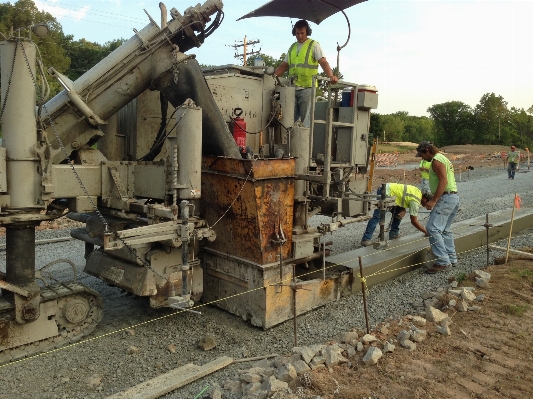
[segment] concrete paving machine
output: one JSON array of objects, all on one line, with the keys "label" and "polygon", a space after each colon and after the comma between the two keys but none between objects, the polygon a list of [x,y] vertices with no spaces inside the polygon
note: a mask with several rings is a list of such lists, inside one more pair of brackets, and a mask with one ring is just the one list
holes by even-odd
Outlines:
[{"label": "concrete paving machine", "polygon": [[[0,150],[0,224],[6,228],[6,271],[0,275],[0,363],[13,360],[81,339],[92,332],[102,317],[102,300],[95,291],[75,281],[49,285],[35,267],[35,227],[65,214],[85,225],[71,231],[71,236],[85,242],[85,272],[141,297],[148,297],[151,306],[188,309],[197,301],[211,302],[265,329],[351,292],[351,271],[321,269],[327,250],[326,234],[346,224],[367,219],[371,195],[367,194],[368,142],[370,111],[378,106],[376,87],[344,82],[329,87],[322,100],[313,104],[311,129],[294,123],[294,88],[287,81],[274,79],[269,68],[227,65],[202,70],[194,56],[184,53],[200,45],[221,24],[222,1],[210,0],[182,12],[170,9],[170,21],[162,2],[160,27],[154,20],[74,82],[51,68],[47,70],[64,89],[47,102],[45,72],[31,37],[10,36],[0,44],[2,143]],[[313,229],[308,220],[315,214],[331,215],[331,221]],[[342,107],[341,92],[350,86],[351,102]]]}]

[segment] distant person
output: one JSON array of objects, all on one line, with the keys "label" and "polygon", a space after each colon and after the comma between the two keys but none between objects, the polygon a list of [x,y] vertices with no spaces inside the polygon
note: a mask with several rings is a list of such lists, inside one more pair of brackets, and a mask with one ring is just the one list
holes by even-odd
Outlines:
[{"label": "distant person", "polygon": [[[424,206],[432,198],[431,193],[422,193],[416,186],[394,183],[386,183],[386,195],[395,198],[395,206],[391,207],[392,218],[389,233],[389,240],[395,239],[399,237],[399,228],[402,220],[406,212],[406,208],[409,208],[410,220],[412,225],[427,236],[428,234],[426,228],[420,224],[417,217],[420,205]],[[380,209],[375,209],[372,219],[368,221],[366,229],[361,241],[361,245],[366,247],[372,245],[372,237],[375,230],[380,221]],[[377,191],[377,195],[381,195],[381,186]]]},{"label": "distant person", "polygon": [[421,183],[420,188],[422,193],[425,193],[430,192],[429,183],[429,173],[431,166],[431,162],[426,160],[422,159],[420,163],[419,167],[421,178]]},{"label": "distant person", "polygon": [[511,149],[511,150],[507,155],[508,169],[507,167],[508,173],[508,179],[510,179],[514,180],[515,175],[515,171],[516,171],[519,158],[519,154],[520,153],[516,152],[516,147],[512,144]]},{"label": "distant person", "polygon": [[417,148],[417,152],[416,156],[428,161],[432,161],[429,176],[429,180],[430,190],[434,197],[425,204],[426,209],[431,211],[426,227],[428,233],[432,251],[436,258],[435,263],[425,271],[431,275],[444,270],[451,265],[457,265],[457,256],[455,248],[453,234],[450,229],[451,225],[459,207],[459,198],[452,164],[450,160],[440,153],[438,148],[428,142],[421,142]]},{"label": "distant person", "polygon": [[300,119],[304,127],[310,127],[310,111],[312,98],[312,90],[313,76],[318,75],[318,66],[320,66],[332,83],[336,83],[338,79],[333,73],[331,68],[318,42],[308,37],[312,32],[311,28],[306,20],[300,20],[295,23],[291,33],[296,37],[297,42],[293,43],[289,49],[284,60],[273,73],[278,77],[284,74],[287,69],[289,70],[289,77],[293,80],[296,87],[295,94],[295,99],[294,122]]}]

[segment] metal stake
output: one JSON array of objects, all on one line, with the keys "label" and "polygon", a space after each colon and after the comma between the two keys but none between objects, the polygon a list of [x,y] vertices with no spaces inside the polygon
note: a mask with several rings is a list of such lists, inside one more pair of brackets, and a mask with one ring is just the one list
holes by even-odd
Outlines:
[{"label": "metal stake", "polygon": [[490,253],[489,244],[489,228],[494,226],[491,224],[489,224],[489,215],[490,214],[486,213],[486,222],[484,226],[486,229],[486,242],[487,260],[487,268],[489,265],[489,257]]},{"label": "metal stake", "polygon": [[326,276],[326,263],[325,259],[326,257],[326,232],[324,232],[323,235],[323,254],[322,259],[323,279],[325,282]]},{"label": "metal stake", "polygon": [[295,269],[296,265],[294,263],[293,266],[293,276],[292,280],[291,287],[293,294],[293,322],[294,342],[294,346],[297,347],[298,346],[297,341],[297,319],[296,298],[296,273]]},{"label": "metal stake", "polygon": [[361,256],[359,256],[359,261],[360,275],[362,290],[363,296],[364,310],[366,325],[366,329],[368,335],[370,332],[367,307],[366,295],[365,284],[366,282],[363,275],[363,269]]}]

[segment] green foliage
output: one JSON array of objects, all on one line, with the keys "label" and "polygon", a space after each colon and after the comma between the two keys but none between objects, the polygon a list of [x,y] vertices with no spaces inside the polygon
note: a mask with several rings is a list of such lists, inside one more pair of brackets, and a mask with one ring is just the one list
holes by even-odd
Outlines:
[{"label": "green foliage", "polygon": [[[22,37],[29,37],[30,28],[33,24],[44,23],[48,26],[49,32],[46,37],[40,38],[32,35],[32,39],[37,45],[45,67],[52,66],[59,72],[64,72],[70,67],[70,59],[67,55],[65,49],[66,45],[72,40],[72,35],[65,35],[62,30],[61,26],[53,16],[47,12],[39,11],[32,0],[20,0],[13,4],[9,3],[4,3],[0,4],[0,31],[6,34],[10,32],[13,27],[14,32],[20,29]],[[48,78],[53,93],[59,89],[59,85],[52,78]]]},{"label": "green foliage", "polygon": [[71,80],[75,80],[81,76],[118,47],[126,40],[122,39],[118,39],[110,42],[107,42],[103,45],[90,42],[84,39],[70,42],[67,46],[67,53],[71,60],[71,66],[66,74]]},{"label": "green foliage", "polygon": [[466,279],[467,275],[466,273],[462,272],[463,273],[459,273],[456,277],[456,281],[459,283],[460,283]]},{"label": "green foliage", "polygon": [[519,277],[524,278],[533,279],[533,271],[528,269],[523,269],[513,268],[509,270],[512,274],[516,274]]},{"label": "green foliage", "polygon": [[474,138],[473,129],[473,120],[472,109],[466,104],[459,101],[453,101],[431,106],[427,110],[434,122],[434,144],[438,146],[457,144],[467,144],[472,143]]},{"label": "green foliage", "polygon": [[[49,28],[48,36],[41,38],[32,35],[31,39],[37,44],[45,69],[52,67],[57,71],[65,74],[72,80],[76,79],[123,43],[125,39],[118,39],[108,42],[103,45],[89,42],[84,39],[73,41],[73,36],[64,34],[61,26],[53,16],[47,12],[39,11],[32,0],[20,0],[13,4],[9,3],[0,3],[0,31],[8,35],[12,28],[15,34],[20,28],[20,36],[28,38],[30,34],[30,26],[44,22]],[[47,78],[51,91],[51,96],[63,89],[56,80],[49,76]]]},{"label": "green foliage", "polygon": [[413,153],[415,148],[416,147],[409,146],[393,145],[388,143],[384,144],[383,143],[379,143],[377,147],[377,151],[379,152],[386,153],[396,153],[394,152],[403,153]]},{"label": "green foliage", "polygon": [[380,139],[382,137],[384,129],[383,124],[383,117],[381,114],[375,113],[371,113],[370,118],[369,138],[369,142],[372,142],[373,139],[376,138]]},{"label": "green foliage", "polygon": [[460,101],[453,101],[434,105],[428,108],[428,112],[434,122],[434,132],[435,138],[434,143],[438,146],[458,144],[487,144],[516,145],[521,148],[530,147],[533,140],[533,106],[526,111],[512,107],[510,111],[504,98],[493,93],[484,94],[479,102],[473,109]]},{"label": "green foliage", "polygon": [[[324,96],[325,94],[328,90],[329,82],[325,81],[319,81],[319,86],[317,90],[317,96]],[[333,75],[338,77],[339,81],[343,79],[343,74],[339,72],[338,67],[333,67],[335,68],[332,68]],[[322,72],[319,73],[319,76],[323,77],[327,77],[326,73],[322,71]]]},{"label": "green foliage", "polygon": [[370,139],[377,138],[382,142],[401,141],[406,141],[415,143],[427,140],[432,142],[434,138],[434,124],[433,120],[427,117],[410,116],[406,111],[401,111],[393,114],[383,115],[375,113],[371,113],[370,128]]},{"label": "green foliage", "polygon": [[529,308],[529,306],[525,304],[523,306],[522,304],[516,305],[507,304],[504,307],[507,313],[511,315],[521,317]]}]

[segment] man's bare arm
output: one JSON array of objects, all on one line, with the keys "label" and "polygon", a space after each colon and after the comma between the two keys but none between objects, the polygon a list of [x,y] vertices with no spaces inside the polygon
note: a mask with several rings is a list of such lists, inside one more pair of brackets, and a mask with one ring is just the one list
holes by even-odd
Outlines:
[{"label": "man's bare arm", "polygon": [[283,61],[277,68],[274,73],[275,75],[279,77],[283,75],[287,70],[289,66],[289,65],[287,62]]},{"label": "man's bare arm", "polygon": [[325,57],[322,57],[318,62],[328,78],[330,78],[332,83],[336,83],[338,81],[338,77],[334,76],[331,68],[328,62]]}]

